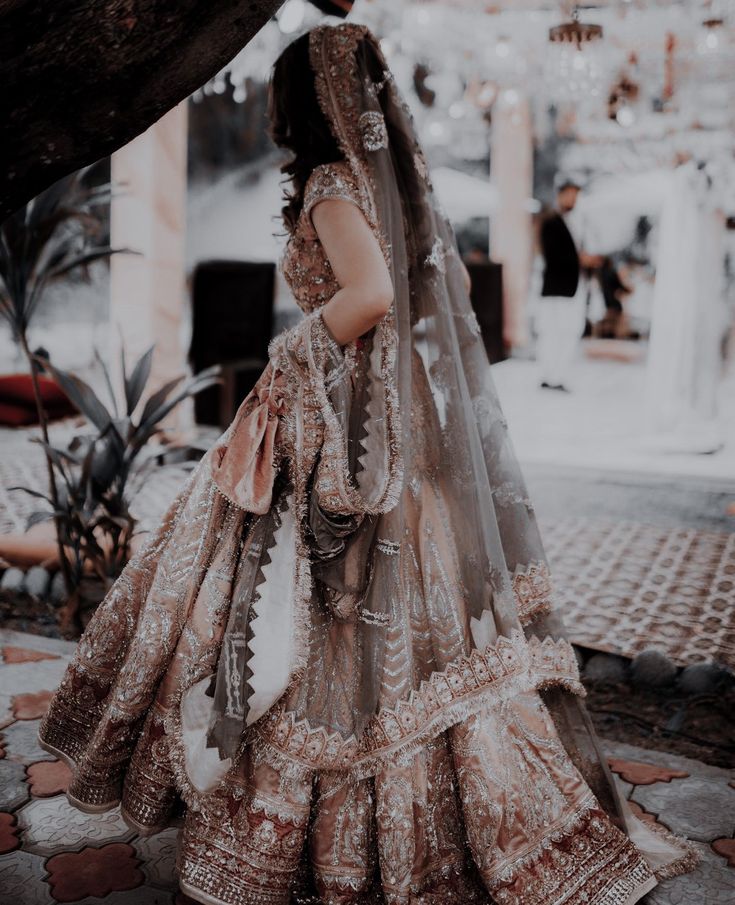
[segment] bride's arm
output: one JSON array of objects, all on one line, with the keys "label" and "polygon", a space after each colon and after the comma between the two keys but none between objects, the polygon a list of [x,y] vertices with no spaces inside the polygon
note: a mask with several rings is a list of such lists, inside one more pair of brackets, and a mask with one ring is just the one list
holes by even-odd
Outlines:
[{"label": "bride's arm", "polygon": [[388,269],[376,237],[359,208],[345,200],[327,199],[315,205],[311,213],[313,225],[322,244],[340,288],[321,310],[325,324],[337,342],[342,346],[362,335],[379,322],[388,311],[393,300],[393,289]]}]

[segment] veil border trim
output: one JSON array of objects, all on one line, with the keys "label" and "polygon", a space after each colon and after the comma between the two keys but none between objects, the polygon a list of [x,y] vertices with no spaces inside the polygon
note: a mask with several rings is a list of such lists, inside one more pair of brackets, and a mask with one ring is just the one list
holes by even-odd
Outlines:
[{"label": "veil border trim", "polygon": [[[378,242],[390,270],[393,251],[380,221],[375,198],[375,187],[359,124],[360,109],[357,100],[363,88],[356,63],[358,46],[362,40],[373,40],[366,26],[349,23],[337,27],[321,26],[311,31],[309,39],[309,54],[319,106],[365,199],[368,210],[363,212]],[[344,467],[344,454],[341,467],[332,453],[342,446],[340,430],[323,383],[317,379],[315,389],[323,410],[325,425],[325,451],[328,464],[326,480],[317,482],[320,494],[333,485],[332,501],[324,501],[336,510],[382,513],[392,510],[398,503],[403,489],[404,469],[402,450],[402,415],[396,378],[398,336],[395,303],[375,328],[375,340],[379,348],[379,361],[376,370],[383,387],[377,390],[381,395],[386,419],[385,439],[388,461],[386,474],[381,494],[367,505],[349,479]],[[307,347],[306,354],[309,369],[314,370],[311,352]]]},{"label": "veil border trim", "polygon": [[534,561],[525,566],[517,565],[512,578],[512,588],[516,603],[519,620],[524,627],[536,619],[551,612],[554,604],[553,586],[549,567],[545,561]]},{"label": "veil border trim", "polygon": [[247,741],[261,749],[266,760],[273,760],[279,768],[300,771],[349,770],[351,775],[359,778],[374,774],[390,758],[415,752],[442,731],[493,702],[497,703],[527,692],[553,686],[560,686],[581,697],[586,694],[579,677],[577,660],[571,644],[564,639],[546,638],[542,641],[534,636],[528,641],[521,630],[513,630],[508,638],[502,636],[494,643],[454,661],[442,671],[436,671],[405,699],[392,708],[383,707],[365,729],[360,739],[329,732],[323,727],[313,728],[307,720],[299,720],[283,707],[275,709],[253,728],[253,737]]},{"label": "veil border trim", "polygon": [[[322,26],[313,29],[309,38],[309,48],[310,62],[315,76],[316,92],[320,107],[344,155],[362,175],[366,172],[365,161],[356,150],[361,147],[359,124],[348,122],[349,111],[342,112],[341,106],[350,107],[350,99],[357,97],[359,89],[356,68],[350,64],[355,58],[358,44],[371,35],[365,26],[349,23],[338,27]],[[342,106],[331,86],[336,81],[339,85],[343,102]]]}]

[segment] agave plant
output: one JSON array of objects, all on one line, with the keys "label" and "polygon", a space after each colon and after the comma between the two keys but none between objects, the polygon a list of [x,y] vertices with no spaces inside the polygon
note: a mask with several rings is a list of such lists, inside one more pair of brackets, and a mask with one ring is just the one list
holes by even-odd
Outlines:
[{"label": "agave plant", "polygon": [[118,407],[109,370],[97,354],[110,399],[108,407],[89,384],[74,374],[56,368],[43,360],[44,365],[94,430],[78,435],[66,449],[57,448],[42,440],[45,451],[54,473],[57,490],[56,497],[28,488],[18,488],[48,503],[48,508],[32,513],[28,526],[54,518],[73,588],[62,614],[62,623],[68,628],[77,614],[85,579],[91,574],[97,578],[103,593],[121,572],[128,560],[136,521],[130,510],[134,480],[145,467],[144,451],[150,439],[162,431],[162,422],[181,402],[218,382],[219,367],[210,368],[189,379],[182,375],[168,382],[142,400],[150,375],[153,352],[152,347],[140,357],[129,374],[122,353],[122,368],[124,391],[124,411]]},{"label": "agave plant", "polygon": [[[49,495],[56,509],[59,501],[55,470],[49,452],[48,420],[42,404],[33,356],[29,346],[28,329],[48,286],[78,268],[119,251],[105,244],[97,244],[102,231],[102,223],[96,209],[110,201],[111,185],[91,187],[84,180],[91,168],[85,168],[62,179],[13,214],[0,225],[0,314],[7,322],[29,365],[40,428],[47,455]],[[59,553],[68,591],[72,590],[72,579],[59,542]]]}]

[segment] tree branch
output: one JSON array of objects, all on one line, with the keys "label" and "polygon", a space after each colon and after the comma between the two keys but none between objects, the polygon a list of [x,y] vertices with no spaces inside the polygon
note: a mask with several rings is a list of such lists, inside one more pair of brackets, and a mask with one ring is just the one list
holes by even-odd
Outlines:
[{"label": "tree branch", "polygon": [[0,143],[0,221],[64,175],[108,155],[138,135],[212,77],[237,54],[281,4],[280,0],[57,0],[0,0],[0,120],[3,124],[3,139]]}]

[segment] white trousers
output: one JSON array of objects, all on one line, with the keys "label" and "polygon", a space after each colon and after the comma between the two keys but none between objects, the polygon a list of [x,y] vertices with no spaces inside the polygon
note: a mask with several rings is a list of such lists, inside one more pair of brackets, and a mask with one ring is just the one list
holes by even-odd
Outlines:
[{"label": "white trousers", "polygon": [[581,292],[574,297],[544,297],[540,299],[537,307],[536,326],[537,337],[536,354],[540,367],[541,381],[554,385],[568,383],[570,369],[577,353],[578,345],[584,331],[585,317],[585,299]]}]

